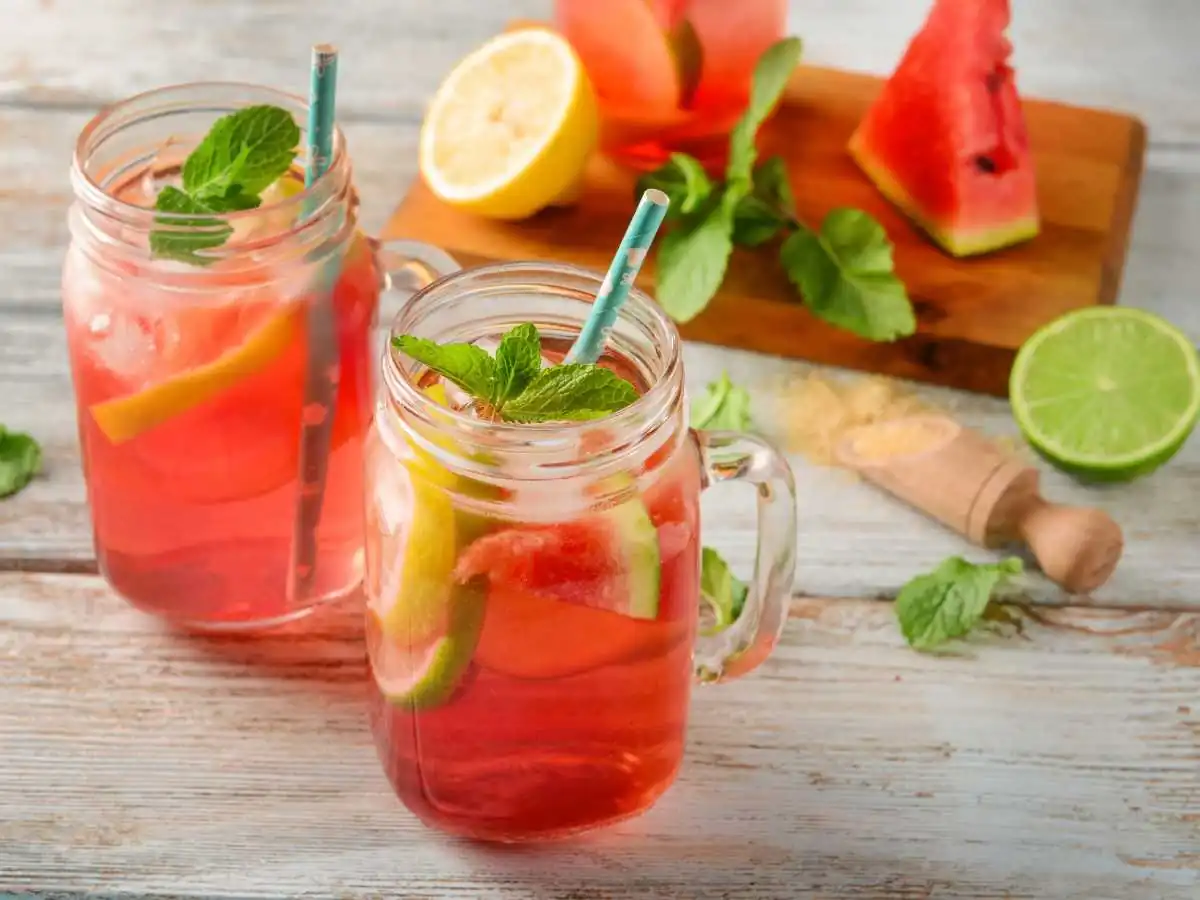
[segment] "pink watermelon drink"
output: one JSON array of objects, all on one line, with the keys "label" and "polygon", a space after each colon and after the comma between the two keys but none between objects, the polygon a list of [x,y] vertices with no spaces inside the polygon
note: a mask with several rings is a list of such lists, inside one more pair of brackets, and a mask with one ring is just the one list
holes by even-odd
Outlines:
[{"label": "pink watermelon drink", "polygon": [[[367,637],[372,675],[371,723],[382,765],[401,801],[425,823],[461,835],[500,841],[531,840],[573,833],[638,814],[669,788],[681,761],[696,648],[700,569],[699,498],[704,480],[706,439],[686,429],[677,336],[667,319],[638,291],[628,302],[599,365],[629,390],[624,406],[586,418],[512,422],[517,399],[502,405],[480,399],[478,373],[495,371],[506,384],[513,370],[504,361],[513,321],[538,312],[527,397],[552,380],[601,280],[574,267],[515,264],[463,272],[418,295],[399,316],[392,334],[431,339],[438,347],[395,346],[383,361],[386,386],[367,445]],[[774,605],[762,606],[733,654],[701,654],[731,675],[752,668],[772,647],[782,620],[782,590]],[[432,370],[452,353],[472,361],[460,383]],[[794,521],[789,477],[784,474],[768,504],[786,504],[784,520]],[[772,452],[757,444],[773,478],[786,471]],[[781,573],[790,587],[792,533],[787,533]]]},{"label": "pink watermelon drink", "polygon": [[604,125],[602,141],[607,152],[638,167],[652,169],[662,164],[671,152],[685,152],[711,166],[723,165],[729,133],[747,104],[754,66],[764,51],[785,35],[787,0],[556,0],[556,24],[579,54],[598,94]]},{"label": "pink watermelon drink", "polygon": [[[80,138],[74,173],[78,201],[70,214],[73,238],[63,272],[64,311],[76,396],[80,438],[99,567],[115,590],[136,607],[193,627],[247,627],[285,621],[358,586],[362,563],[361,446],[369,423],[372,368],[367,350],[382,281],[370,244],[356,230],[344,151],[325,182],[311,189],[347,219],[322,247],[292,232],[304,188],[295,166],[264,191],[260,207],[237,217],[214,259],[201,263],[159,256],[146,244],[158,191],[180,183],[180,163],[193,146],[182,141],[129,162],[129,142],[158,144],[160,127],[201,134],[214,117],[185,108],[192,99],[200,110],[262,99],[293,111],[292,98],[247,88],[198,86],[153,92],[122,104],[92,121]],[[333,294],[340,364],[322,509],[316,536],[316,575],[304,597],[288,591],[297,500],[304,377],[309,347],[305,312],[319,289],[319,268],[331,252],[343,257]],[[155,115],[165,107],[184,110],[178,117]],[[120,137],[122,155],[114,158],[111,137]]]}]

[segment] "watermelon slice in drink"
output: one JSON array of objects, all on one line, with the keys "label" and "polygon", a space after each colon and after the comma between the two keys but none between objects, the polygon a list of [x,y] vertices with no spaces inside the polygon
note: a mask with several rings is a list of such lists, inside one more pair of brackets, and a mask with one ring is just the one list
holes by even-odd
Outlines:
[{"label": "watermelon slice in drink", "polygon": [[685,621],[657,622],[662,574],[658,532],[641,499],[634,498],[606,511],[553,525],[519,526],[499,531],[477,540],[461,556],[455,570],[455,580],[468,583],[483,581],[488,585],[487,613],[474,657],[482,667],[521,679],[562,677],[663,650],[688,633]]},{"label": "watermelon slice in drink", "polygon": [[849,151],[880,191],[948,252],[959,257],[991,251],[1032,238],[1039,232],[1036,175],[1010,57],[1013,48],[1005,33],[1010,20],[1009,0],[936,0],[921,31],[913,38],[899,64],[851,138]]}]

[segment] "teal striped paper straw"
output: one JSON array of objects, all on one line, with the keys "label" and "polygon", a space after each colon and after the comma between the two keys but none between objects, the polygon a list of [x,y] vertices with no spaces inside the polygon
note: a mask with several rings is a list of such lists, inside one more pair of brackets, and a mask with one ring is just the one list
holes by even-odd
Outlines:
[{"label": "teal striped paper straw", "polygon": [[[336,317],[333,308],[333,291],[340,272],[341,260],[335,254],[322,265],[316,280],[315,295],[307,310],[308,357],[306,366],[304,410],[321,409],[323,415],[303,418],[299,466],[300,483],[295,517],[288,591],[292,602],[302,600],[314,578],[316,567],[316,534],[322,510],[338,380],[330,372],[338,372],[339,354]],[[312,47],[305,183],[310,188],[327,170],[332,162],[338,53],[334,47],[322,44]],[[302,217],[307,218],[316,212],[310,196],[305,202]],[[335,230],[340,233],[341,225],[339,221]]]},{"label": "teal striped paper straw", "polygon": [[662,190],[651,189],[644,192],[607,272],[590,314],[564,360],[568,363],[595,363],[600,356],[616,319],[668,209],[670,199]]}]

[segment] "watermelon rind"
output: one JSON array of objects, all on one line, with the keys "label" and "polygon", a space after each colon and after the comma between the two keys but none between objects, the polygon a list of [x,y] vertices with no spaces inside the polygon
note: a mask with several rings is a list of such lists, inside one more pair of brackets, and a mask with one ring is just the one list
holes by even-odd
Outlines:
[{"label": "watermelon rind", "polygon": [[661,583],[661,558],[657,531],[643,501],[639,498],[632,498],[605,512],[618,536],[619,550],[624,559],[624,567],[628,577],[628,608],[619,611],[636,618],[655,619],[658,614]]}]

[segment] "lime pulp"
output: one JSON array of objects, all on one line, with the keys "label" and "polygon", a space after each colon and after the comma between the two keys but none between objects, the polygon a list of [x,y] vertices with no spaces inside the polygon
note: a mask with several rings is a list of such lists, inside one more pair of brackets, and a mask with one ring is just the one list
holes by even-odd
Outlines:
[{"label": "lime pulp", "polygon": [[1055,466],[1083,480],[1127,481],[1150,473],[1171,459],[1191,434],[1200,413],[1200,357],[1189,338],[1169,322],[1152,313],[1126,307],[1095,307],[1068,313],[1036,331],[1019,350],[1010,375],[1009,394],[1014,416],[1027,441]]}]

